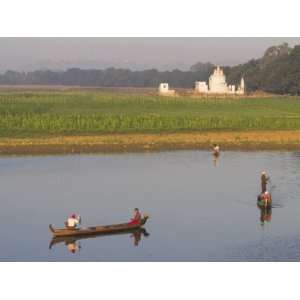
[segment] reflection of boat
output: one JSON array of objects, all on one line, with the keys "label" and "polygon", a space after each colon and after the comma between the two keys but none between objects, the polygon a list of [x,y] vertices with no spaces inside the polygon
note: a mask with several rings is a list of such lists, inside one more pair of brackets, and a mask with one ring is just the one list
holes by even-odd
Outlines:
[{"label": "reflection of boat", "polygon": [[49,228],[52,233],[54,237],[78,236],[96,235],[105,234],[119,233],[119,232],[138,229],[140,228],[147,222],[148,216],[144,216],[141,221],[139,225],[134,225],[126,223],[118,224],[103,226],[98,226],[82,228],[74,229],[70,229],[64,228],[56,229],[51,225],[49,225]]},{"label": "reflection of boat", "polygon": [[91,235],[83,235],[63,236],[59,236],[53,237],[49,245],[49,249],[50,249],[55,245],[60,243],[64,243],[65,245],[69,247],[69,245],[76,245],[77,241],[85,239],[96,238],[101,236],[116,235],[131,234],[134,238],[134,244],[136,245],[138,244],[140,240],[142,235],[146,237],[150,235],[149,234],[144,228],[140,227],[138,228],[134,228],[116,232],[104,232]]}]

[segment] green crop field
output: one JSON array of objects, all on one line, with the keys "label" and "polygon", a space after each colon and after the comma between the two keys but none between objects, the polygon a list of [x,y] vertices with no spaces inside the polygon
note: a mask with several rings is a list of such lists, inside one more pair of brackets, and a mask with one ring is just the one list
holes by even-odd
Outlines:
[{"label": "green crop field", "polygon": [[181,97],[172,98],[131,94],[123,94],[110,92],[88,91],[38,91],[26,92],[11,91],[0,93],[0,137],[23,137],[57,135],[71,135],[117,133],[157,133],[161,132],[235,130],[257,130],[261,129],[276,130],[289,130],[300,129],[300,98],[293,97],[232,99],[226,98],[222,99]]}]

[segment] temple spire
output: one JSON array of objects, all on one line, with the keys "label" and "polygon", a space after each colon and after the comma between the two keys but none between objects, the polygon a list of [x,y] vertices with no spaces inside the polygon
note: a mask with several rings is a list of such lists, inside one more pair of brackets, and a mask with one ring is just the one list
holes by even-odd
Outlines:
[{"label": "temple spire", "polygon": [[245,88],[245,84],[243,76],[241,79],[240,86],[241,90],[243,90],[243,92]]}]

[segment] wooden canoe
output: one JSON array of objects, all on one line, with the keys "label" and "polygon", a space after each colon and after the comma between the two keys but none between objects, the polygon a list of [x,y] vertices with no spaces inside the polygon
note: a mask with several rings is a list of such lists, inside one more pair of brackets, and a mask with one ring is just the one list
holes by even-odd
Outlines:
[{"label": "wooden canoe", "polygon": [[144,217],[139,225],[131,225],[127,223],[117,224],[102,226],[98,226],[82,228],[75,229],[59,228],[55,228],[51,225],[49,225],[49,228],[52,233],[54,237],[78,236],[96,235],[112,233],[125,231],[132,230],[140,228],[147,222],[148,218],[148,216],[144,216]]},{"label": "wooden canoe", "polygon": [[122,235],[131,234],[135,234],[137,233],[142,235],[146,237],[150,236],[149,235],[145,228],[141,227],[137,228],[125,230],[113,232],[98,233],[91,235],[83,235],[63,236],[54,236],[50,242],[49,247],[50,250],[54,245],[62,243],[66,244],[66,245],[70,243],[74,243],[81,240],[89,239],[93,238],[97,238],[101,236]]}]

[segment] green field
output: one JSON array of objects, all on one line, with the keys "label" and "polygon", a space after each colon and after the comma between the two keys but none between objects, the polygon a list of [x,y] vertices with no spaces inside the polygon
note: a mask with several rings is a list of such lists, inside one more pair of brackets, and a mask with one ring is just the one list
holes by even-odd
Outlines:
[{"label": "green field", "polygon": [[23,137],[57,135],[72,135],[114,133],[144,133],[205,131],[228,130],[289,130],[300,129],[300,98],[294,97],[230,99],[197,98],[183,97],[170,98],[146,95],[124,94],[110,92],[88,91],[39,91],[25,92],[9,91],[0,93],[0,137]]}]

